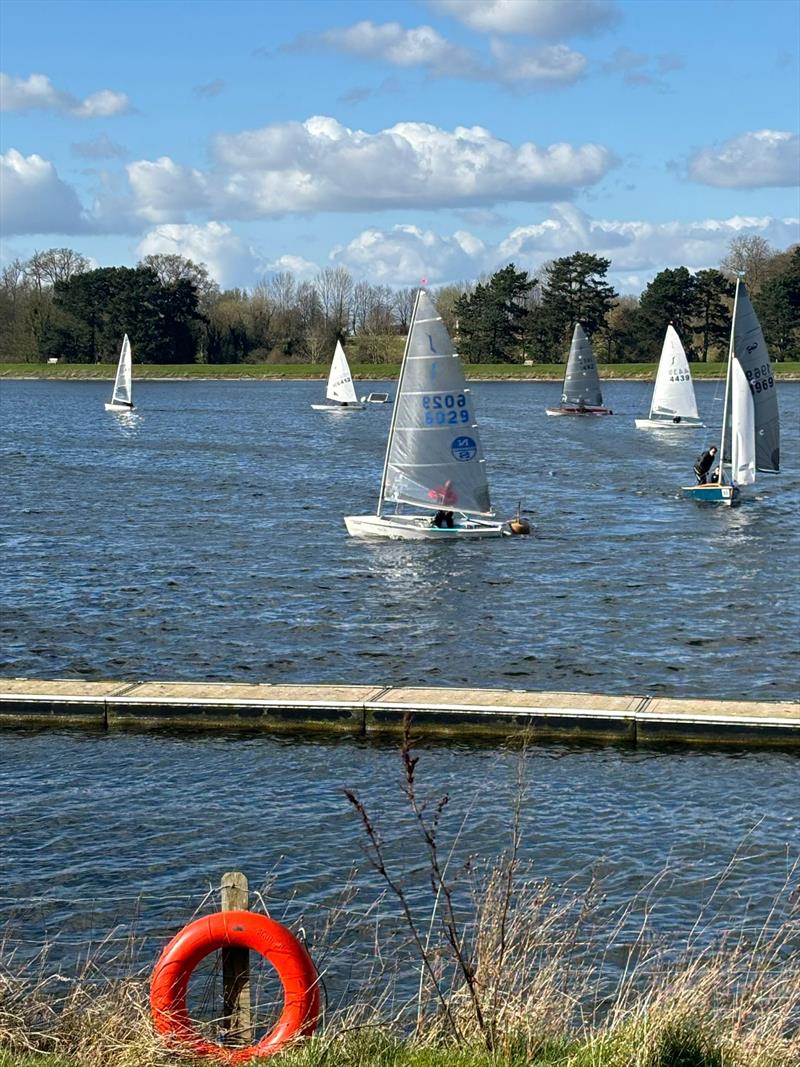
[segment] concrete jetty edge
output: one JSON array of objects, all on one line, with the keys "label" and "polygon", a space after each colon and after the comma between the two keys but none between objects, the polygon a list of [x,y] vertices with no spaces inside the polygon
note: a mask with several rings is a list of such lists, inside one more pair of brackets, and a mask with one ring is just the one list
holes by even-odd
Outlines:
[{"label": "concrete jetty edge", "polygon": [[176,728],[217,730],[320,731],[368,735],[400,733],[405,713],[411,713],[415,735],[572,740],[596,742],[724,744],[755,746],[800,747],[800,702],[755,702],[732,700],[658,698],[647,695],[613,695],[512,690],[389,686],[103,681],[10,679],[0,679],[0,727],[81,726],[106,730]]}]

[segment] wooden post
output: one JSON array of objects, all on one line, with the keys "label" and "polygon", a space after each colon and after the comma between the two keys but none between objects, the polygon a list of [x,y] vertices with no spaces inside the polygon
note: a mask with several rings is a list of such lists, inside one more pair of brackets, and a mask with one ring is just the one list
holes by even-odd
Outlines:
[{"label": "wooden post", "polygon": [[[221,949],[223,981],[223,1015],[230,1043],[248,1045],[252,1043],[252,1029],[249,975],[249,952],[247,948],[230,947]],[[243,873],[234,871],[223,874],[221,882],[221,910],[248,910],[248,880]]]}]

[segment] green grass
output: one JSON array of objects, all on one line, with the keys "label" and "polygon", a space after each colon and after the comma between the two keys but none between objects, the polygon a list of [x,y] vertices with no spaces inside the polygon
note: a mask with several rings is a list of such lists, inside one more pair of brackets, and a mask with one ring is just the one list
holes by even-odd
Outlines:
[{"label": "green grass", "polygon": [[[328,364],[213,364],[157,365],[135,364],[134,379],[327,379]],[[82,364],[0,363],[0,378],[16,379],[25,378],[70,380],[91,379],[113,380],[117,364]],[[564,368],[562,364],[538,364],[530,367],[517,364],[468,364],[465,369],[470,380],[561,380]],[[601,378],[654,380],[657,367],[655,363],[599,364]],[[394,380],[399,375],[399,365],[395,363],[377,364],[354,364],[350,367],[356,380]],[[694,379],[713,379],[723,376],[724,366],[718,363],[702,364],[696,363],[691,365]],[[778,379],[800,378],[800,360],[774,365]]]}]

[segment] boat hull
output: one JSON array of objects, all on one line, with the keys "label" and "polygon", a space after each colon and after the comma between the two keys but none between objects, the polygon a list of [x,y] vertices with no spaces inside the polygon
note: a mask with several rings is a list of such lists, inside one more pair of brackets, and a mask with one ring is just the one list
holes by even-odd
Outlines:
[{"label": "boat hull", "polygon": [[704,428],[705,424],[698,420],[694,421],[682,418],[678,421],[668,420],[662,420],[645,418],[643,419],[635,419],[635,426],[637,429],[682,430]]},{"label": "boat hull", "polygon": [[422,515],[391,515],[387,516],[372,514],[371,515],[345,516],[344,519],[349,536],[360,538],[373,538],[399,540],[417,540],[440,541],[467,540],[507,536],[511,533],[507,523],[494,521],[461,517],[460,522],[452,528],[432,526],[430,517]]},{"label": "boat hull", "polygon": [[311,407],[314,411],[338,412],[360,410],[365,410],[365,403],[355,402],[357,403],[335,404],[312,404]]},{"label": "boat hull", "polygon": [[133,411],[133,405],[109,403],[105,403],[104,407],[106,411],[123,412],[129,412]]},{"label": "boat hull", "polygon": [[613,414],[612,410],[601,407],[585,407],[581,408],[575,407],[561,407],[557,408],[545,408],[547,416],[592,416],[609,415]]},{"label": "boat hull", "polygon": [[708,483],[687,487],[682,487],[681,492],[684,498],[699,502],[720,504],[724,506],[734,506],[740,502],[741,494],[739,487],[731,484]]}]

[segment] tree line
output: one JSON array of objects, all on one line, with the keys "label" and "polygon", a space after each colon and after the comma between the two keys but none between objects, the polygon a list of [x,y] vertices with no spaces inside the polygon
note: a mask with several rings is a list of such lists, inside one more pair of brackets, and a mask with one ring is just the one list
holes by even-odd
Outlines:
[{"label": "tree line", "polygon": [[[337,339],[346,343],[355,363],[397,362],[411,318],[415,293],[409,288],[394,290],[354,279],[344,267],[324,269],[311,281],[300,281],[290,272],[281,272],[249,289],[220,290],[204,266],[177,255],[148,255],[134,267],[93,268],[84,256],[66,247],[36,253],[27,261],[15,260],[0,273],[0,359],[7,362],[34,362],[52,359],[82,363],[115,362],[123,333],[129,333],[136,363],[255,363],[328,362]],[[735,275],[744,275],[774,360],[800,359],[800,245],[779,253],[759,237],[741,237],[734,238],[719,268],[692,273],[685,267],[662,270],[638,297],[618,294],[607,280],[611,260],[580,251],[544,264],[536,277],[510,264],[486,278],[441,287],[431,293],[465,360],[472,362],[563,362],[575,321],[580,321],[592,339],[596,357],[603,362],[653,362],[658,356],[667,323],[673,323],[691,360],[722,359],[727,349]]]}]

